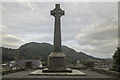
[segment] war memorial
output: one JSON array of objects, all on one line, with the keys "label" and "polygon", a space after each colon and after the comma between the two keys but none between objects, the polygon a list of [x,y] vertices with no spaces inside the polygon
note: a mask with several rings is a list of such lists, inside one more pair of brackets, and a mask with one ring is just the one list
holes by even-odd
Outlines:
[{"label": "war memorial", "polygon": [[49,76],[55,75],[60,76],[58,75],[67,76],[79,76],[77,75],[81,76],[85,76],[86,74],[82,72],[77,70],[73,70],[69,68],[66,67],[66,58],[64,53],[62,52],[61,51],[61,30],[60,17],[65,14],[65,11],[60,9],[60,4],[56,4],[55,7],[55,9],[53,10],[51,10],[51,16],[52,14],[55,18],[55,22],[54,33],[54,44],[53,53],[52,51],[48,57],[48,68],[46,68],[42,70],[37,70],[29,74],[30,75],[51,75]]},{"label": "war memorial", "polygon": [[[115,77],[117,76],[110,76],[102,74],[99,74],[103,72],[107,74],[111,74],[114,75],[111,72],[103,70],[99,69],[101,70],[96,69],[97,72],[90,70],[84,69],[86,70],[80,69],[82,70],[76,69],[72,69],[68,67],[67,68],[67,63],[65,54],[62,52],[61,35],[61,22],[60,18],[64,15],[65,15],[65,11],[60,8],[60,4],[55,4],[55,9],[51,10],[50,13],[51,15],[55,17],[54,28],[54,34],[53,49],[51,53],[49,54],[47,64],[48,64],[47,67],[40,69],[38,68],[34,70],[35,69],[32,69],[28,70],[30,69],[25,70],[23,69],[22,71],[18,72],[17,71],[14,73],[3,75],[3,79],[2,80],[30,80],[34,79],[32,80],[89,80],[89,78],[92,78],[92,80],[95,80],[101,77],[101,80],[103,77],[103,80],[107,79],[110,80],[114,80],[114,77],[117,80],[118,80],[120,79]],[[26,59],[26,62],[29,62],[29,66],[30,64],[31,62],[32,64],[32,60],[27,61]],[[37,61],[35,62],[34,60],[34,63],[38,63],[41,61]],[[22,63],[21,61],[22,64],[24,62],[25,65],[25,59]]]}]

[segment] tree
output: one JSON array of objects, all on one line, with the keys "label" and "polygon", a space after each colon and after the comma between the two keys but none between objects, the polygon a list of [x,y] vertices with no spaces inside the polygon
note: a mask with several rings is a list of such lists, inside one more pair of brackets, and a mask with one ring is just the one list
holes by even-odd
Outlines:
[{"label": "tree", "polygon": [[88,68],[93,68],[94,67],[94,63],[96,62],[92,61],[85,61],[83,64]]},{"label": "tree", "polygon": [[113,68],[114,70],[120,72],[120,47],[117,47],[117,49],[113,56],[114,63]]}]

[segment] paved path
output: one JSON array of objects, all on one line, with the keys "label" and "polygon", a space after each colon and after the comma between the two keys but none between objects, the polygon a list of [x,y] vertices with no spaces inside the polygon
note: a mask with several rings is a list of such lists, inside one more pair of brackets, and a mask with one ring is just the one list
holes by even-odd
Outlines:
[{"label": "paved path", "polygon": [[113,76],[109,76],[104,74],[98,73],[94,71],[86,70],[79,70],[81,71],[85,73],[86,73],[87,76],[35,76],[27,75],[32,72],[34,71],[32,70],[30,71],[23,71],[15,73],[8,74],[1,76],[4,78],[115,78]]}]

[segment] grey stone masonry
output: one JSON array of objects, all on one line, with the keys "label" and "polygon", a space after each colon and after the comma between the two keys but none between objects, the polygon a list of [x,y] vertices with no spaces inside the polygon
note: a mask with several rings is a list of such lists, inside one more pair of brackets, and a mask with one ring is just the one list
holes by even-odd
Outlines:
[{"label": "grey stone masonry", "polygon": [[55,18],[55,22],[54,33],[54,52],[61,52],[61,27],[60,18],[63,14],[64,16],[64,11],[60,9],[60,4],[56,4],[56,6],[54,10],[51,10],[51,16],[52,14]]},{"label": "grey stone masonry", "polygon": [[43,72],[72,72],[72,70],[67,70],[66,67],[66,58],[64,54],[64,53],[61,52],[61,27],[60,18],[63,14],[64,16],[64,10],[61,10],[60,8],[60,4],[56,4],[55,7],[55,9],[53,10],[51,10],[51,16],[52,14],[55,18],[54,31],[54,44],[53,53],[52,51],[48,57],[48,69],[44,69]]}]

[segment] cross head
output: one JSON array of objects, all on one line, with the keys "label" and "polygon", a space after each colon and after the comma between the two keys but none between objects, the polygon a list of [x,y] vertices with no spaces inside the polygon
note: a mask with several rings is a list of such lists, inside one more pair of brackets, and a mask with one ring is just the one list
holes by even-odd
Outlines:
[{"label": "cross head", "polygon": [[60,8],[60,4],[56,4],[55,9],[53,10],[51,10],[51,15],[53,15],[55,17],[60,17],[65,14],[64,10],[61,10]]}]

